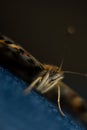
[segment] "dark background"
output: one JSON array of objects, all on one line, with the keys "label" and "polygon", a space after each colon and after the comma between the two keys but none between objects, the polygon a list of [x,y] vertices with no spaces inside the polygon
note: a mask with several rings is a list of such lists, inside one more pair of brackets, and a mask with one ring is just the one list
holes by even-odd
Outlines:
[{"label": "dark background", "polygon": [[[57,65],[59,66],[63,58],[64,59],[63,68],[65,70],[75,71],[78,72],[83,73],[87,73],[87,7],[86,0],[81,0],[77,1],[71,0],[72,1],[60,0],[62,1],[56,0],[49,0],[51,1],[43,0],[39,1],[21,0],[16,1],[18,0],[13,1],[11,0],[6,1],[2,0],[4,1],[0,1],[0,32],[10,37],[19,43],[33,55],[42,62],[45,63]],[[79,76],[71,75],[66,75],[65,78],[65,82],[68,84],[87,100],[87,78]]]}]

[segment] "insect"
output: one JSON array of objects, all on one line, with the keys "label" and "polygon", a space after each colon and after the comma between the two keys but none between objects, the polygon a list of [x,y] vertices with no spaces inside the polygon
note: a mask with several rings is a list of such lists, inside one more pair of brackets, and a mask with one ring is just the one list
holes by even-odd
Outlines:
[{"label": "insect", "polygon": [[28,82],[29,84],[29,85],[24,91],[25,94],[27,94],[33,89],[38,92],[44,95],[48,93],[51,95],[52,90],[55,89],[55,90],[57,94],[57,101],[60,113],[64,116],[65,116],[61,108],[60,102],[61,90],[61,86],[65,86],[65,85],[62,81],[63,77],[64,79],[64,74],[67,73],[77,74],[82,76],[86,76],[86,75],[75,72],[67,71],[63,71],[62,68],[62,62],[61,65],[59,67],[57,66],[50,65],[41,63],[34,57],[22,47],[14,42],[14,41],[3,35],[0,35],[0,64],[8,68],[13,72],[19,76],[23,78],[22,79]]}]

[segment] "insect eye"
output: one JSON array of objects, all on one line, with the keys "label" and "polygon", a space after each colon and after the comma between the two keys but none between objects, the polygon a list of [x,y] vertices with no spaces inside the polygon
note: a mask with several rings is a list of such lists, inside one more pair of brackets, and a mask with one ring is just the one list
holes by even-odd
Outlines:
[{"label": "insect eye", "polygon": [[53,69],[51,72],[52,77],[55,73],[56,73]]},{"label": "insect eye", "polygon": [[52,74],[55,74],[55,71],[52,71]]}]

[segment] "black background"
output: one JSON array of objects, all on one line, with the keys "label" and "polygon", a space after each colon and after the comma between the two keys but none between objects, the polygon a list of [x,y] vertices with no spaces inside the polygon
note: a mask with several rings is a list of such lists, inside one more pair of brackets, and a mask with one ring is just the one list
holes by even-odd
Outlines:
[{"label": "black background", "polygon": [[[34,56],[42,62],[45,63],[57,65],[59,66],[63,58],[64,59],[63,68],[65,70],[75,71],[78,72],[83,73],[87,73],[87,7],[86,0],[77,0],[79,1],[73,0],[66,1],[62,0],[61,1],[57,0],[49,0],[51,1],[43,0],[39,1],[21,0],[14,0],[16,1],[10,0],[6,1],[2,0],[4,1],[0,1],[0,32],[10,37],[19,43],[26,49]],[[65,78],[65,82],[68,84],[87,100],[87,78],[79,76],[71,75],[66,75]]]}]

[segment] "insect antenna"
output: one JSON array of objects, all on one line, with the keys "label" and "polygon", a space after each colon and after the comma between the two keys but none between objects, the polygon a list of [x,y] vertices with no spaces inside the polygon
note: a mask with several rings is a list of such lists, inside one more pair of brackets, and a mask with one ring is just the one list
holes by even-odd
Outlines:
[{"label": "insect antenna", "polygon": [[64,73],[77,75],[85,77],[87,77],[87,74],[77,72],[69,71],[63,71]]},{"label": "insect antenna", "polygon": [[60,64],[58,72],[61,72],[64,61],[64,59],[62,59],[61,64]]}]

